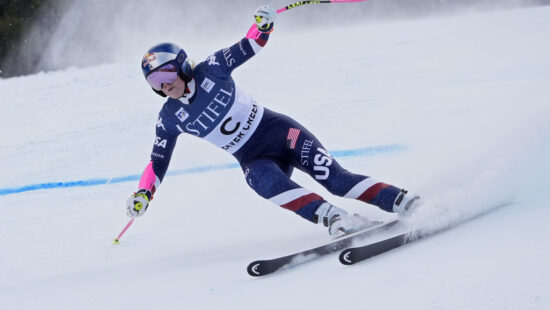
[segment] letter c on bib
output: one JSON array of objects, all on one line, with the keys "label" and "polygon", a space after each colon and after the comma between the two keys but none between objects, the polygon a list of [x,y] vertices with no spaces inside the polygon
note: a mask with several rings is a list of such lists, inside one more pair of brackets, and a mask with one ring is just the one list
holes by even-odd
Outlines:
[{"label": "letter c on bib", "polygon": [[232,119],[232,117],[229,117],[223,122],[221,127],[220,129],[222,134],[226,135],[230,135],[236,132],[240,126],[240,122],[237,122],[234,128],[230,130],[228,130],[227,131],[226,126]]}]

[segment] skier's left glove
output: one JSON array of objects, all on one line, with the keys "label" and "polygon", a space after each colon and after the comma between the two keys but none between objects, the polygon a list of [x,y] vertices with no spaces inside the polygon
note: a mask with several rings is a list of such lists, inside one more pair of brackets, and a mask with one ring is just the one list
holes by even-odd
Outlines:
[{"label": "skier's left glove", "polygon": [[268,5],[260,6],[256,11],[254,15],[256,25],[259,31],[265,33],[269,33],[273,31],[273,26],[277,16],[277,13],[275,9]]},{"label": "skier's left glove", "polygon": [[127,215],[130,217],[138,217],[143,215],[146,211],[149,203],[152,198],[152,193],[148,190],[142,189],[137,192],[130,196],[130,197],[127,201]]}]

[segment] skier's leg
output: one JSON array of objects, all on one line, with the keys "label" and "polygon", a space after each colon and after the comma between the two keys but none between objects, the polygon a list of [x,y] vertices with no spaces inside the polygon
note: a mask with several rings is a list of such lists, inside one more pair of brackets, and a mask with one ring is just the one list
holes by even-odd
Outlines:
[{"label": "skier's leg", "polygon": [[343,168],[323,146],[317,138],[305,128],[301,125],[293,121],[292,127],[287,130],[298,132],[298,134],[293,136],[295,149],[291,153],[293,165],[299,169],[307,173],[322,185],[330,192],[338,196],[355,199],[374,205],[388,212],[396,212],[401,213],[405,212],[405,205],[409,206],[408,202],[418,196],[410,197],[406,196],[406,191],[392,185],[377,180],[371,177],[353,173]]},{"label": "skier's leg", "polygon": [[[338,196],[355,199],[377,206],[381,209],[388,212],[393,212],[402,214],[407,212],[416,200],[420,198],[419,196],[410,194],[405,190],[389,184],[381,182],[374,178],[362,175],[352,173],[345,169],[321,146],[316,149],[317,154],[313,156],[320,158],[325,158],[325,167],[321,170],[315,168],[309,172],[315,179],[332,193]],[[320,175],[318,171],[324,171]]]},{"label": "skier's leg", "polygon": [[335,237],[356,231],[364,227],[368,224],[363,219],[348,215],[346,211],[339,208],[327,202],[320,196],[298,185],[290,179],[291,170],[279,161],[274,159],[262,158],[253,161],[245,165],[244,169],[247,182],[259,195],[271,201],[280,206],[296,213],[306,219],[314,223],[321,223],[326,227],[328,227],[328,231],[331,236]]},{"label": "skier's leg", "polygon": [[379,181],[375,178],[353,173],[345,169],[318,143],[318,147],[312,150],[312,157],[318,159],[310,169],[303,169],[330,192],[337,196],[355,199],[377,206],[383,210],[393,212],[394,203],[402,190],[395,186]]},{"label": "skier's leg", "polygon": [[302,217],[312,222],[316,223],[315,212],[319,206],[325,202],[322,197],[298,185],[290,179],[291,171],[291,167],[271,158],[260,158],[244,165],[243,168],[248,185],[253,189],[261,196],[282,207],[296,213]]}]

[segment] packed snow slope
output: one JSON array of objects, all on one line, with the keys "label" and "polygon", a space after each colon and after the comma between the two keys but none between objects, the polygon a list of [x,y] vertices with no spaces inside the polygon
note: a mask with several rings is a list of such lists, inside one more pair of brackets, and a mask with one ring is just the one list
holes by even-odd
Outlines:
[{"label": "packed snow slope", "polygon": [[[454,228],[351,267],[339,265],[336,254],[259,280],[246,275],[246,265],[253,260],[273,257],[320,244],[328,240],[326,230],[264,200],[250,190],[231,156],[194,137],[180,136],[170,170],[145,216],[136,220],[117,247],[111,243],[127,222],[124,202],[137,187],[136,178],[148,162],[158,113],[163,100],[152,92],[141,76],[139,66],[141,50],[128,62],[0,80],[2,120],[0,126],[0,304],[2,309],[491,309],[548,309],[550,280],[550,212],[548,205],[550,143],[549,107],[550,89],[550,7],[537,8],[433,17],[428,19],[370,23],[323,28],[321,24],[306,31],[275,30],[266,49],[235,72],[235,81],[266,107],[291,115],[311,129],[346,168],[403,187],[423,196],[424,204],[407,222],[430,229]],[[331,196],[310,178],[297,172],[293,178],[343,208],[378,220],[393,216],[364,204]],[[225,39],[209,40],[187,50],[193,59],[200,61],[216,50],[229,46],[243,36],[250,24],[243,22],[243,31]]]}]

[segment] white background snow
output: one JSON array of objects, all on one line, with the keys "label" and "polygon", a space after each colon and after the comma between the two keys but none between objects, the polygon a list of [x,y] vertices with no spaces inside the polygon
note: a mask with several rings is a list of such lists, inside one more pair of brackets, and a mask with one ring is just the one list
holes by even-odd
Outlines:
[{"label": "white background snow", "polygon": [[[82,187],[46,189],[7,194],[7,190],[37,184],[123,177],[140,174],[149,160],[158,112],[164,101],[148,88],[138,66],[142,54],[152,42],[143,42],[126,61],[0,80],[1,113],[0,134],[0,309],[282,309],[548,309],[550,281],[550,211],[548,207],[550,142],[550,7],[531,8],[449,14],[420,19],[408,19],[324,26],[322,21],[306,30],[283,26],[286,20],[307,15],[307,10],[279,17],[280,28],[274,32],[265,50],[233,73],[237,83],[266,107],[293,116],[316,134],[329,150],[348,150],[391,145],[403,146],[403,150],[338,158],[346,168],[406,188],[424,197],[424,205],[408,222],[435,230],[464,222],[453,229],[348,268],[338,263],[336,254],[265,278],[251,278],[245,270],[252,260],[275,257],[328,241],[326,230],[260,198],[246,185],[240,169],[217,169],[167,176],[145,216],[136,220],[117,247],[111,243],[127,222],[124,203],[137,186],[137,181]],[[233,163],[233,157],[194,137],[181,136],[170,167],[171,171]],[[250,24],[247,19],[232,33],[214,39],[197,35],[187,50],[193,59],[200,60],[243,37]],[[343,208],[378,220],[393,216],[361,203],[332,196],[308,177],[296,171],[294,179]]]}]

